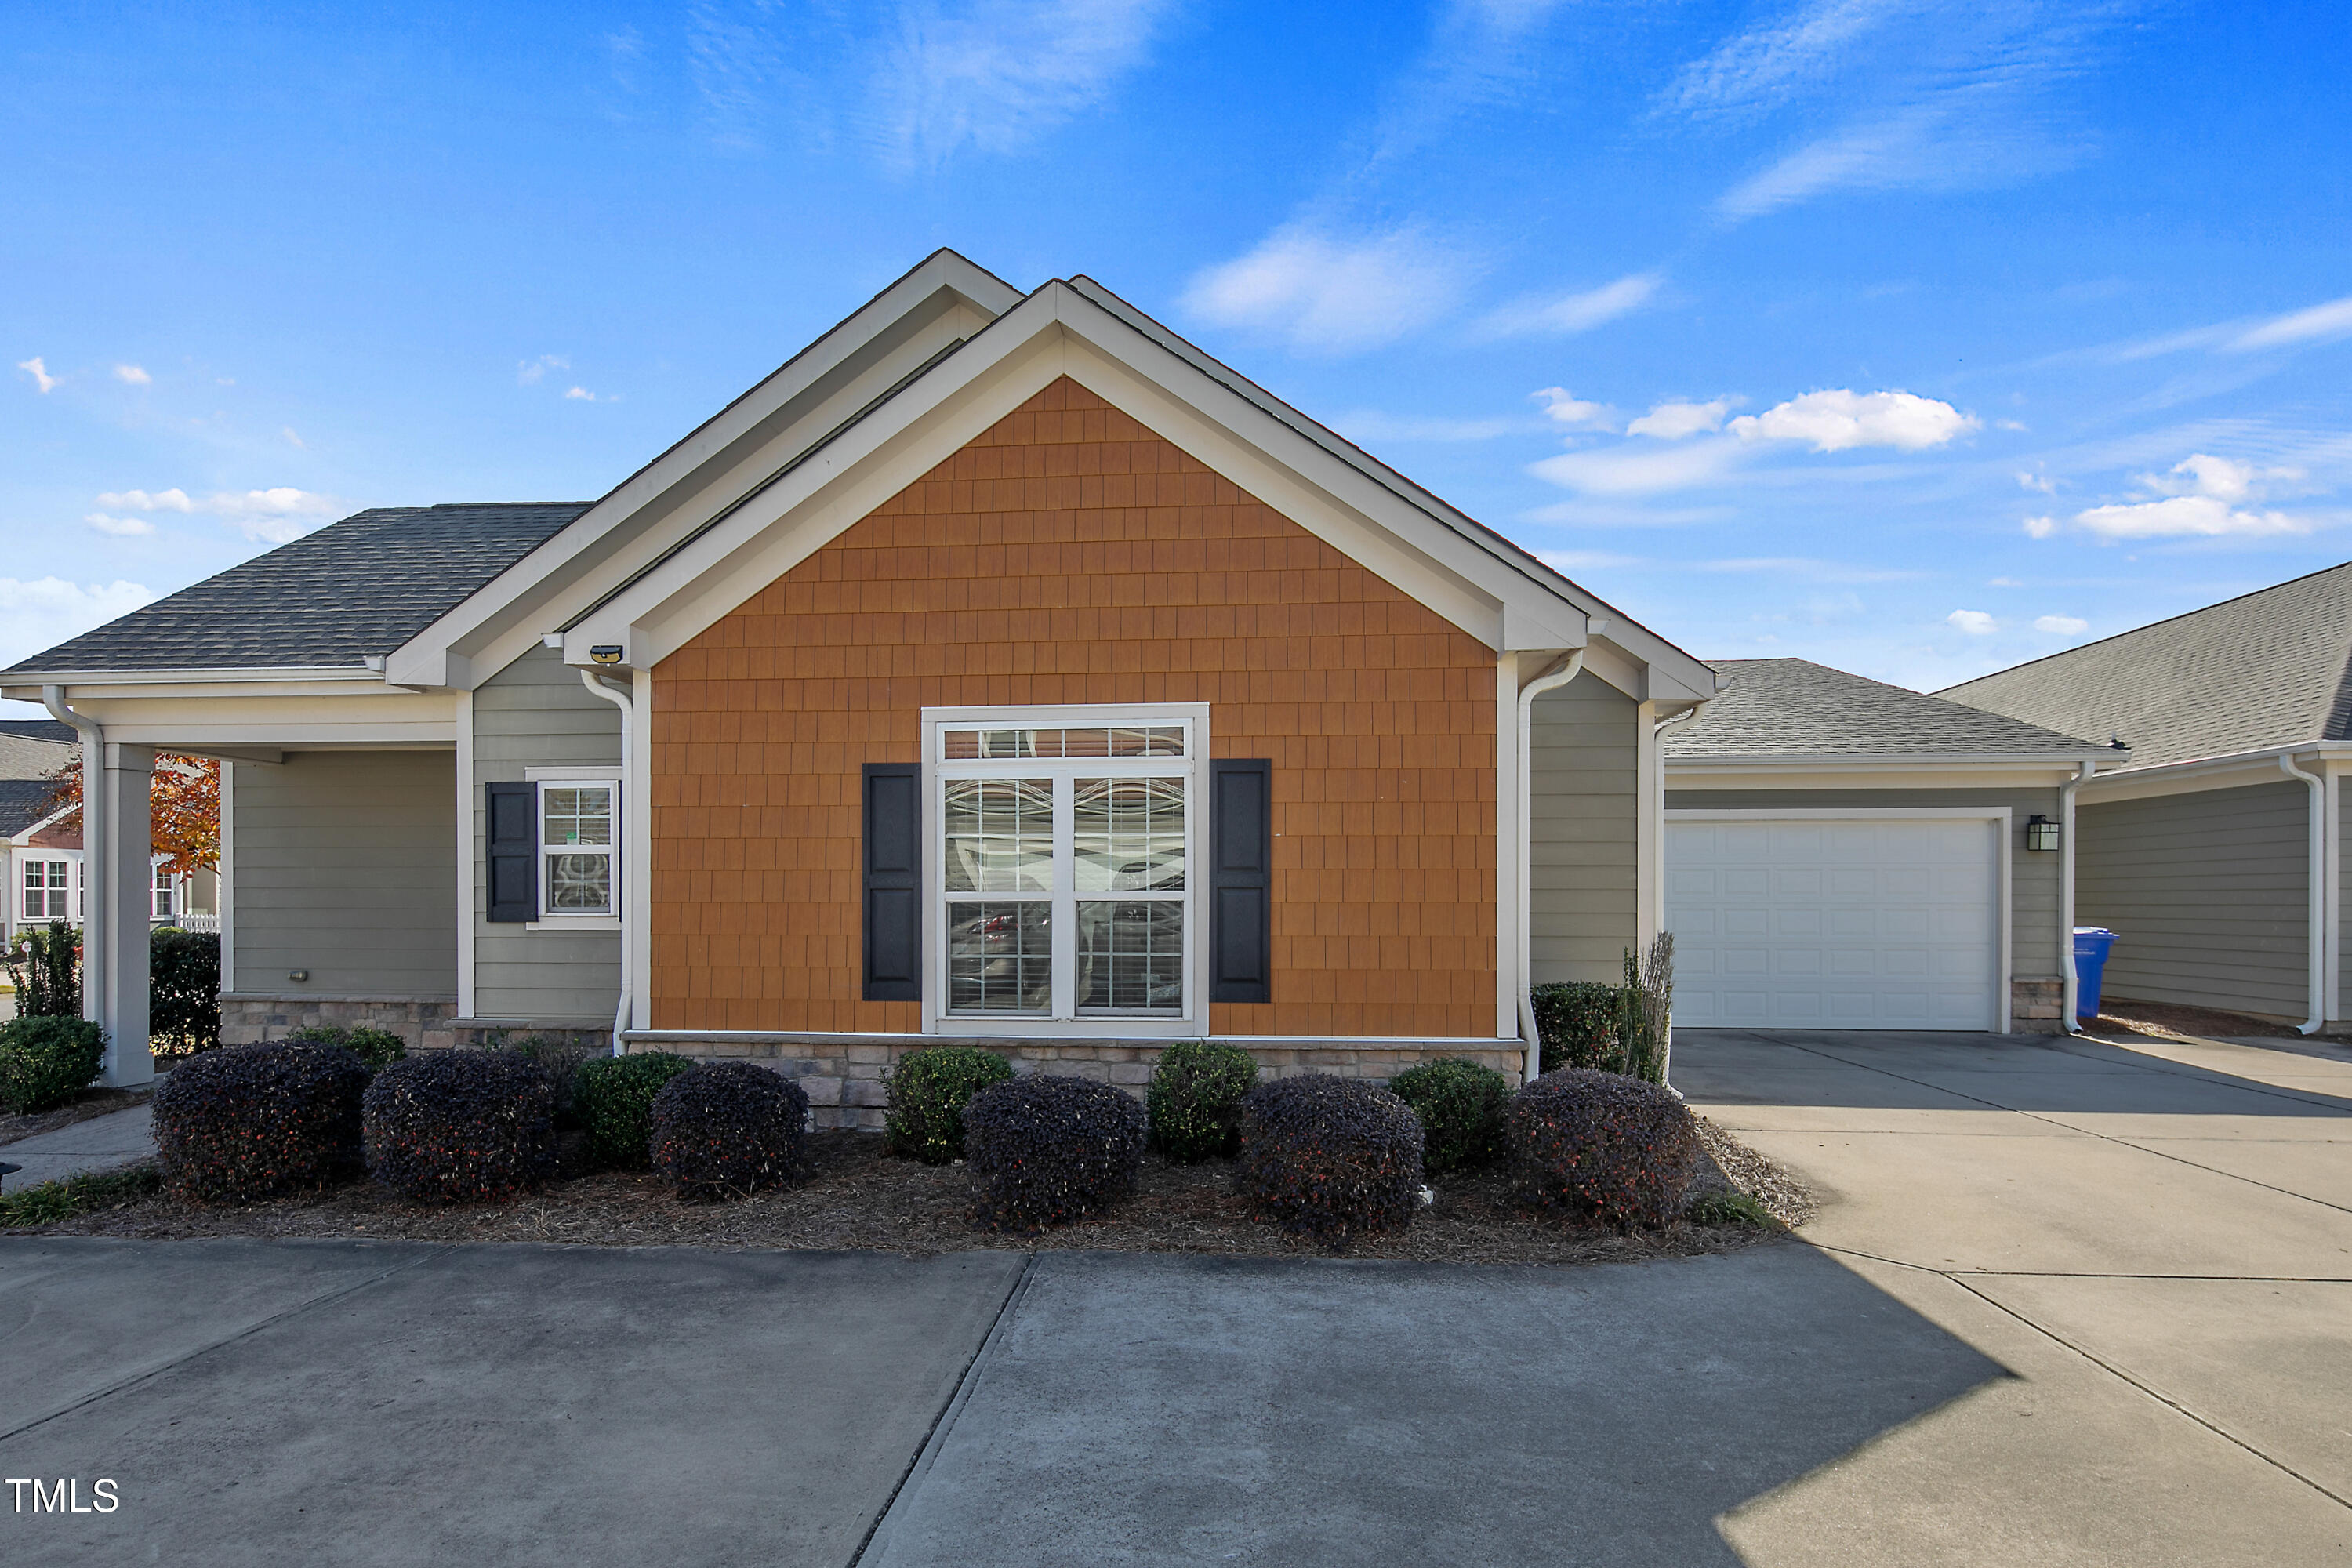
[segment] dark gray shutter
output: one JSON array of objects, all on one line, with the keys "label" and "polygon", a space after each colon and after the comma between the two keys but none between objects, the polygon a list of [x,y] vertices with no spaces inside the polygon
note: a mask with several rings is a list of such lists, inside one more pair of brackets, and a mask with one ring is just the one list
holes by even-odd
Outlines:
[{"label": "dark gray shutter", "polygon": [[863,996],[868,1000],[920,1000],[920,766],[914,763],[866,763],[863,774]]},{"label": "dark gray shutter", "polygon": [[538,916],[536,785],[527,782],[487,784],[487,920],[495,922],[526,922]]},{"label": "dark gray shutter", "polygon": [[1212,1003],[1268,1003],[1271,999],[1271,760],[1213,760],[1210,764],[1210,863],[1208,881]]}]

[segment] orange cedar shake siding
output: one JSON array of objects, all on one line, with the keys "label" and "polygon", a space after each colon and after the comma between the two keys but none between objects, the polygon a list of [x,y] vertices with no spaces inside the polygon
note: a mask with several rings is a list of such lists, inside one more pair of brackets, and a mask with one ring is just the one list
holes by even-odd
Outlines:
[{"label": "orange cedar shake siding", "polygon": [[919,713],[927,706],[1207,701],[1215,755],[1272,758],[1276,808],[1273,1002],[1212,1006],[1213,1032],[1246,1035],[1492,1036],[1495,1029],[1495,657],[1485,646],[1065,377],[675,653],[653,672],[652,1024],[658,1028],[917,1032],[920,1005],[861,1000],[860,764],[920,760]]}]

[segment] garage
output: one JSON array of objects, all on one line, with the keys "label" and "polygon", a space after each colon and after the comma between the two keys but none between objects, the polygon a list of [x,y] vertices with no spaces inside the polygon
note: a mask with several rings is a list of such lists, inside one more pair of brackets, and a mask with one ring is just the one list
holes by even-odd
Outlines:
[{"label": "garage", "polygon": [[1665,823],[1666,923],[1675,935],[1675,1022],[1690,1026],[1898,1030],[2005,1030],[2008,812],[1964,808],[1921,814],[1669,810]]}]

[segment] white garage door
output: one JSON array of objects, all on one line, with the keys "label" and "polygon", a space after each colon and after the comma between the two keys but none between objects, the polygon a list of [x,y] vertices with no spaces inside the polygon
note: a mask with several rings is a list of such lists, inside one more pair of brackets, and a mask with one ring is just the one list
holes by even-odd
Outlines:
[{"label": "white garage door", "polygon": [[1669,813],[1666,828],[1667,921],[1675,935],[1675,1022],[1694,1026],[1988,1030],[2000,1027],[2001,830],[1995,819],[1832,818],[1732,819]]}]

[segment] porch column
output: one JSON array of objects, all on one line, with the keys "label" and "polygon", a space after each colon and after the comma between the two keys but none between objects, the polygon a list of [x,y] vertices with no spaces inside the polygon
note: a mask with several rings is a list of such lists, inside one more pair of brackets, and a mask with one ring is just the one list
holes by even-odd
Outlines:
[{"label": "porch column", "polygon": [[85,1009],[108,1032],[102,1081],[111,1088],[146,1083],[155,1077],[149,1040],[149,918],[152,898],[150,795],[155,753],[152,748],[106,742],[98,811],[89,809],[89,790],[85,789],[85,843],[89,845],[93,827],[105,845],[92,875],[105,879],[84,941],[99,961],[85,967],[95,1006]]}]

